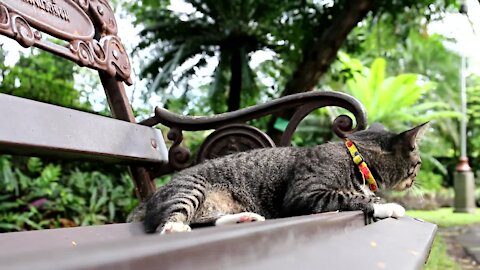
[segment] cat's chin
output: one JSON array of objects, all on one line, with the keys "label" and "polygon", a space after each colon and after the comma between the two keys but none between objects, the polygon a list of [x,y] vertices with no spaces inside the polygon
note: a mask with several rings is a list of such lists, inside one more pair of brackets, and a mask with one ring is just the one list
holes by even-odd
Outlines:
[{"label": "cat's chin", "polygon": [[407,188],[396,187],[392,189],[395,191],[400,192],[401,192],[406,190]]}]

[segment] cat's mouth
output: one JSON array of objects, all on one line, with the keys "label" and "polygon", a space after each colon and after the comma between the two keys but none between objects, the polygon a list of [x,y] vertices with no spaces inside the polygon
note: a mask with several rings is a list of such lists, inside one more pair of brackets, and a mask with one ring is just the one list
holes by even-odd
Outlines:
[{"label": "cat's mouth", "polygon": [[394,185],[392,189],[396,191],[402,191],[407,189],[413,186],[415,182],[415,178],[408,178],[402,181],[401,181],[395,185]]}]

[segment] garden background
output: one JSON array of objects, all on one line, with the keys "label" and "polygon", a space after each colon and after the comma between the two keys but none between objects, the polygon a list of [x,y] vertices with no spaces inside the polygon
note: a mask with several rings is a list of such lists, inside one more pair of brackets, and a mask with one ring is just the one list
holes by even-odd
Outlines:
[{"label": "garden background", "polygon": [[[127,88],[138,121],[151,116],[154,106],[160,106],[181,114],[209,115],[238,109],[297,92],[331,90],[352,94],[363,103],[367,110],[369,123],[380,122],[392,131],[399,131],[430,120],[430,127],[421,142],[423,164],[416,187],[406,194],[391,193],[383,195],[398,200],[411,209],[431,210],[451,206],[453,197],[453,173],[460,154],[460,75],[461,55],[465,54],[468,61],[466,77],[468,98],[468,156],[475,176],[480,169],[480,57],[474,48],[480,44],[476,19],[480,17],[480,7],[477,1],[467,1],[469,13],[478,15],[468,17],[459,13],[460,2],[448,0],[349,1],[333,0],[246,0],[214,1],[210,0],[142,1],[131,2],[119,0],[111,2],[119,20],[120,37],[127,45],[134,67],[134,85]],[[3,156],[0,163],[0,232],[124,222],[128,214],[137,203],[131,179],[123,166],[32,157]],[[0,92],[105,115],[110,114],[100,83],[94,74],[73,64],[37,50],[23,49],[13,42],[0,39]],[[309,146],[336,139],[329,127],[334,118],[341,112],[335,108],[319,109],[304,120],[293,138],[295,146]],[[286,111],[273,117],[256,121],[255,125],[275,138],[290,115]],[[184,143],[194,151],[209,132],[185,133]],[[157,180],[158,186],[168,180],[168,176]]]}]

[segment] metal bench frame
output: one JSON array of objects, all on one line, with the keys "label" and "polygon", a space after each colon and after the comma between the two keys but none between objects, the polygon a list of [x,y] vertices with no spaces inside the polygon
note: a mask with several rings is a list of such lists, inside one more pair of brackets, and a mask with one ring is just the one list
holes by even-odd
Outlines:
[{"label": "metal bench frame", "polygon": [[[13,0],[0,0],[0,33],[15,40],[24,47],[34,46],[98,71],[113,117],[105,117],[12,96],[0,94],[0,153],[95,160],[128,164],[135,185],[138,198],[143,199],[155,191],[153,179],[158,176],[180,170],[207,159],[260,147],[275,147],[275,143],[262,131],[248,124],[248,121],[275,113],[286,108],[294,112],[278,145],[287,147],[299,123],[312,111],[325,106],[337,106],[349,110],[357,121],[354,129],[351,117],[343,115],[336,118],[331,127],[339,137],[344,137],[347,133],[366,128],[367,121],[364,107],[353,97],[337,92],[316,92],[297,94],[233,112],[207,117],[179,116],[157,106],[154,116],[136,124],[123,84],[132,84],[129,58],[119,37],[114,13],[107,0],[67,0],[63,1]],[[201,229],[190,234],[169,236],[161,239],[143,237],[138,224],[119,224],[76,228],[0,234],[0,265],[15,269],[43,268],[47,269],[78,268],[99,268],[121,266],[125,268],[147,269],[165,265],[164,269],[197,265],[203,269],[222,268],[242,268],[241,261],[256,269],[253,259],[262,261],[261,266],[290,267],[294,258],[307,260],[300,265],[308,267],[316,266],[315,249],[325,261],[338,249],[338,243],[345,243],[344,249],[353,254],[367,254],[353,248],[364,248],[359,244],[370,236],[386,237],[389,247],[381,247],[381,255],[411,245],[409,265],[420,268],[427,256],[436,229],[434,225],[406,218],[398,221],[388,220],[368,226],[363,226],[363,218],[356,212],[275,220],[259,224],[211,229]],[[188,150],[182,146],[183,131],[216,130],[207,137],[193,161]],[[169,128],[167,136],[173,144],[167,149],[161,132],[153,127],[159,123]],[[394,269],[403,269],[396,259],[386,259],[383,263]],[[326,264],[332,266],[346,266],[343,258]],[[357,255],[353,257],[366,262],[374,261],[375,256],[368,253],[364,260]],[[293,251],[305,245],[309,248],[303,255]],[[55,43],[48,40],[43,32],[63,42]],[[249,242],[259,252],[254,252],[249,247]],[[388,238],[390,233],[396,234],[395,238]],[[203,255],[213,260],[202,260]],[[290,250],[295,256],[286,256]],[[368,270],[371,264],[362,264]],[[171,255],[181,261],[171,260]],[[137,252],[132,249],[145,247]],[[18,260],[23,257],[30,260]]]}]

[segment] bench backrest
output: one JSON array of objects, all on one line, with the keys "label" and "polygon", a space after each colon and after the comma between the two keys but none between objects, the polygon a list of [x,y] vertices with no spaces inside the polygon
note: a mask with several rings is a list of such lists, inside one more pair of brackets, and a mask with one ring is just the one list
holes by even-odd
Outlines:
[{"label": "bench backrest", "polygon": [[[124,83],[131,84],[129,58],[117,34],[117,24],[112,10],[106,0],[0,0],[0,33],[16,40],[24,47],[34,46],[98,71],[113,116],[116,120],[0,94],[0,115],[10,115],[9,119],[0,117],[0,151],[7,153],[37,155],[56,155],[95,159],[132,164],[130,170],[136,185],[138,196],[143,199],[155,190],[151,178],[184,168],[207,159],[260,147],[274,147],[275,143],[262,131],[245,123],[253,119],[276,113],[283,109],[292,109],[292,117],[284,126],[279,146],[287,146],[300,121],[312,111],[325,106],[337,106],[349,110],[355,117],[357,126],[353,129],[353,120],[346,116],[340,116],[333,122],[333,130],[342,138],[348,133],[365,128],[367,122],[364,108],[355,98],[341,93],[317,91],[292,95],[249,108],[210,117],[190,117],[177,115],[157,107],[154,116],[136,125],[124,88]],[[189,150],[182,146],[182,131],[215,129],[200,147],[195,161],[191,162]],[[162,124],[170,128],[167,136],[173,145],[167,150],[160,132],[152,128],[155,124]],[[60,44],[51,42],[41,33],[46,33],[61,40]]]},{"label": "bench backrest", "polygon": [[[25,48],[33,46],[75,62],[79,65],[97,70],[104,88],[113,119],[6,95],[0,93],[0,153],[65,156],[93,159],[131,164],[130,170],[135,182],[138,196],[142,199],[153,192],[155,187],[146,168],[167,162],[167,152],[161,133],[153,128],[136,124],[133,113],[124,88],[124,83],[131,85],[131,65],[123,44],[117,35],[118,28],[112,9],[106,0],[0,0],[0,34],[12,38]],[[52,42],[47,35],[54,37],[60,42]]]}]

